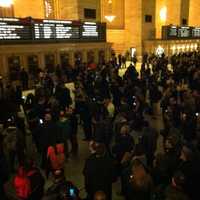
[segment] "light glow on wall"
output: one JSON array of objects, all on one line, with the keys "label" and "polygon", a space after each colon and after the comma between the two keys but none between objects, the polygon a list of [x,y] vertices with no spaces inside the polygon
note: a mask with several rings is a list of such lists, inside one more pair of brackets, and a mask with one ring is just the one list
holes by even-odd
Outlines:
[{"label": "light glow on wall", "polygon": [[116,17],[116,16],[112,14],[112,0],[108,0],[108,9],[110,14],[105,16],[105,19],[111,23]]},{"label": "light glow on wall", "polygon": [[164,24],[166,22],[167,18],[167,7],[165,6],[161,8],[160,13],[160,19]]},{"label": "light glow on wall", "polygon": [[163,47],[159,45],[156,50],[156,55],[160,57],[164,54],[165,51]]},{"label": "light glow on wall", "polygon": [[11,7],[13,4],[13,0],[0,0],[0,7]]},{"label": "light glow on wall", "polygon": [[109,16],[105,16],[106,20],[109,20],[107,21],[111,22],[117,17],[113,15],[107,15]]}]

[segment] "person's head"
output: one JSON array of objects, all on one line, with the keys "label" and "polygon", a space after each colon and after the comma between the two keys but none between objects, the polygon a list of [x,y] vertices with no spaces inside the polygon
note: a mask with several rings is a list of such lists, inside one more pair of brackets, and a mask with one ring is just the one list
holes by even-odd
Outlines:
[{"label": "person's head", "polygon": [[124,136],[128,134],[130,130],[130,127],[127,125],[123,125],[120,130],[120,135]]},{"label": "person's head", "polygon": [[105,145],[97,142],[95,141],[90,141],[89,146],[90,153],[96,153],[97,156],[102,156],[105,154],[106,148],[105,150]]},{"label": "person's head", "polygon": [[177,173],[176,171],[172,178],[172,186],[177,188],[182,189],[184,187],[185,181],[185,176],[181,171],[177,171]]},{"label": "person's head", "polygon": [[65,179],[64,170],[62,169],[58,170],[53,171],[53,176],[55,184],[56,183],[64,179]]},{"label": "person's head", "polygon": [[135,179],[136,180],[142,179],[146,176],[147,172],[143,164],[139,159],[135,159],[133,162],[132,167],[132,174],[131,178]]},{"label": "person's head", "polygon": [[192,160],[193,156],[193,153],[191,149],[186,145],[185,144],[182,148],[180,156],[180,159],[183,161],[188,161]]},{"label": "person's head", "polygon": [[50,113],[46,113],[45,116],[45,122],[50,122],[52,119],[52,115]]},{"label": "person's head", "polygon": [[89,150],[91,154],[97,153],[96,152],[96,142],[92,140],[92,141],[89,142]]},{"label": "person's head", "polygon": [[176,139],[175,135],[171,135],[167,137],[164,143],[164,149],[166,153],[171,152],[173,152],[176,148],[177,142],[178,144],[177,137]]},{"label": "person's head", "polygon": [[72,107],[70,106],[71,107],[66,107],[65,110],[66,114],[70,114],[69,115],[73,113],[74,111]]},{"label": "person's head", "polygon": [[94,200],[106,200],[106,194],[102,191],[97,191],[94,196]]},{"label": "person's head", "polygon": [[105,145],[104,144],[95,142],[95,146],[93,147],[95,147],[95,151],[97,156],[100,157],[104,155],[106,151]]},{"label": "person's head", "polygon": [[60,113],[60,117],[61,119],[65,117],[65,111],[61,110]]},{"label": "person's head", "polygon": [[25,166],[20,166],[17,170],[17,176],[22,177],[24,177],[26,175],[26,171],[24,167]]}]

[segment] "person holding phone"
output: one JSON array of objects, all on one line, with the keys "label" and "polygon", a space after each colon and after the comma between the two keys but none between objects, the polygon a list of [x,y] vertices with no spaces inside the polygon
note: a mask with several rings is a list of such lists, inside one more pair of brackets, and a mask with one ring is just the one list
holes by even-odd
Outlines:
[{"label": "person holding phone", "polygon": [[53,174],[53,184],[48,188],[46,193],[42,200],[80,200],[79,194],[79,190],[78,189],[74,184],[69,181],[67,181],[64,175],[64,170],[56,170]]}]

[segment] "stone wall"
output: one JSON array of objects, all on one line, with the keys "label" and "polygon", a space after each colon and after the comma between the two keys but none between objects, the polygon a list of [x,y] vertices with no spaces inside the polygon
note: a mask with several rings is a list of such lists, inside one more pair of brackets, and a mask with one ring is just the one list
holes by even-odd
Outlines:
[{"label": "stone wall", "polygon": [[101,21],[101,5],[100,0],[78,0],[78,11],[79,19],[84,20],[88,20],[88,19],[85,19],[84,16],[84,8],[95,9],[96,9],[96,19],[93,20],[91,19],[90,18],[89,21]]},{"label": "stone wall", "polygon": [[[107,22],[107,27],[110,29],[124,29],[125,25],[125,0],[112,0],[112,13],[108,6],[108,0],[101,0],[101,20],[105,22]],[[112,14],[116,16],[115,20],[110,23],[105,18],[106,15],[109,15]]]},{"label": "stone wall", "polygon": [[[156,0],[148,0],[148,4],[146,0],[143,0],[143,3],[142,8],[143,6],[142,13],[142,39],[144,40],[151,39],[155,39],[155,23],[156,19],[155,18]],[[145,15],[151,15],[152,17],[152,22],[148,23],[150,22],[145,22]]]},{"label": "stone wall", "polygon": [[117,54],[122,53],[124,52],[126,47],[125,44],[125,30],[116,30],[108,29],[107,34],[107,42],[108,40],[111,44],[112,42],[112,47],[115,51]]},{"label": "stone wall", "polygon": [[78,15],[78,4],[77,0],[59,0],[59,8],[58,10],[59,14],[58,14],[60,19],[74,20],[78,20],[79,16]]},{"label": "stone wall", "polygon": [[189,25],[194,26],[200,26],[200,12],[199,14],[200,10],[200,1],[198,0],[190,0],[190,4],[189,15]]},{"label": "stone wall", "polygon": [[14,13],[15,17],[26,17],[30,16],[34,18],[44,18],[44,4],[42,0],[15,0],[14,3]]},{"label": "stone wall", "polygon": [[[182,0],[181,11],[181,23],[183,19],[186,19],[188,24],[189,22],[189,12],[190,0]],[[200,4],[200,1],[199,2]]]}]

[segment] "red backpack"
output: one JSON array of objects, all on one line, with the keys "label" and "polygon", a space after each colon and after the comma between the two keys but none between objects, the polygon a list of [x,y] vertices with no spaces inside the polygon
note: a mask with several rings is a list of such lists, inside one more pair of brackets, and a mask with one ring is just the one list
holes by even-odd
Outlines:
[{"label": "red backpack", "polygon": [[51,165],[51,169],[56,170],[62,169],[64,168],[65,158],[64,149],[64,145],[62,144],[57,144],[55,147],[53,146],[48,147],[47,156],[47,157],[49,160]]},{"label": "red backpack", "polygon": [[28,199],[31,194],[31,186],[30,181],[27,176],[25,170],[24,171],[23,167],[20,167],[18,171],[18,173],[14,178],[14,185],[16,193],[16,195],[19,199],[23,199],[24,200]]}]

